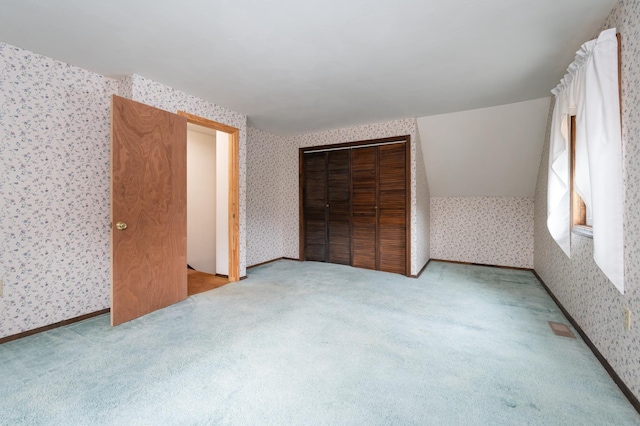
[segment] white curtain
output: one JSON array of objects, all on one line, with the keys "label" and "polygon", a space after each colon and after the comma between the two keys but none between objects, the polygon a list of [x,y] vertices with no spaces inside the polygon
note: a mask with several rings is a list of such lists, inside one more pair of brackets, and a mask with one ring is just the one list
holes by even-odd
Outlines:
[{"label": "white curtain", "polygon": [[547,225],[551,235],[567,256],[570,256],[570,185],[569,154],[567,127],[567,120],[568,112],[565,97],[557,95],[552,120],[549,157],[547,200]]},{"label": "white curtain", "polygon": [[594,261],[622,294],[624,291],[624,267],[622,151],[618,83],[618,48],[615,28],[602,32],[597,39],[585,43],[577,53],[576,58],[558,87],[553,90],[556,100],[552,124],[550,155],[548,205],[548,226],[551,234],[566,254],[570,256],[570,200],[568,128],[566,123],[569,115],[576,114],[576,157],[574,185],[587,206],[587,221],[592,224],[594,244]]}]

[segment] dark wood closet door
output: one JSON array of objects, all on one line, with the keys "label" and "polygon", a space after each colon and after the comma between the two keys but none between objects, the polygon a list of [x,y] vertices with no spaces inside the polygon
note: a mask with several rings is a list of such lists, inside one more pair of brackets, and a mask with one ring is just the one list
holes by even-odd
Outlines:
[{"label": "dark wood closet door", "polygon": [[329,151],[327,154],[328,206],[328,258],[326,262],[351,265],[350,206],[350,150],[339,150],[337,151]]},{"label": "dark wood closet door", "polygon": [[[407,216],[409,195],[407,162],[409,158],[408,149],[409,137],[358,142],[334,147],[330,145],[300,150],[302,173],[300,177],[301,187],[301,258],[307,260],[346,264],[357,267],[403,274],[408,274],[408,237],[409,224]],[[312,150],[326,148],[325,152],[314,152]]]},{"label": "dark wood closet door", "polygon": [[377,147],[353,149],[351,155],[352,179],[352,251],[353,259],[352,266],[370,269],[377,269],[376,255],[377,251],[376,195],[377,191]]},{"label": "dark wood closet door", "polygon": [[305,243],[305,248],[306,260],[317,261],[327,261],[327,220],[326,216],[327,208],[327,175],[326,152],[316,153],[304,154],[304,197],[303,201],[304,211]]},{"label": "dark wood closet door", "polygon": [[406,144],[393,144],[378,147],[379,184],[378,195],[378,224],[379,237],[378,260],[378,270],[406,274],[406,212],[407,193],[406,180]]}]

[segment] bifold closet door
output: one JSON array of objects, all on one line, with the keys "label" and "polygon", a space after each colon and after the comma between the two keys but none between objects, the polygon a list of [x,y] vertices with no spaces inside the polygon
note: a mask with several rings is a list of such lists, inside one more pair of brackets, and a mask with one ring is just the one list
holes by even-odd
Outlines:
[{"label": "bifold closet door", "polygon": [[310,260],[351,265],[357,267],[406,274],[407,222],[407,196],[406,143],[393,143],[384,145],[306,153],[303,154],[303,168],[304,260]]},{"label": "bifold closet door", "polygon": [[327,187],[328,237],[328,251],[327,262],[333,263],[351,265],[351,259],[350,196],[350,150],[327,151],[327,179],[328,183]]},{"label": "bifold closet door", "polygon": [[304,154],[305,187],[304,193],[305,249],[305,256],[306,260],[327,262],[351,265],[350,194],[350,150],[345,150]]},{"label": "bifold closet door", "polygon": [[406,183],[407,174],[406,165],[406,144],[393,144],[378,147],[378,234],[378,270],[406,274],[407,270],[406,260],[407,228],[407,205],[408,189]]},{"label": "bifold closet door", "polygon": [[353,266],[377,270],[377,157],[378,147],[373,147],[353,149],[351,154],[352,176],[352,248]]},{"label": "bifold closet door", "polygon": [[305,238],[305,254],[306,260],[315,261],[327,261],[327,211],[326,207],[327,203],[327,174],[326,153],[325,152],[315,153],[304,154],[304,191],[303,198]]}]

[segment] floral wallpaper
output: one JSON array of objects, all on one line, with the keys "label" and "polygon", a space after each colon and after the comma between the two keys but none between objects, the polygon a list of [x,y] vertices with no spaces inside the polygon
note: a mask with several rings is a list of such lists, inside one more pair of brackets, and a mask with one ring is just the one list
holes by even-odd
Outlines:
[{"label": "floral wallpaper", "polygon": [[431,197],[431,257],[435,259],[524,268],[533,268],[534,232],[533,228],[534,202],[533,198],[491,197]]},{"label": "floral wallpaper", "polygon": [[241,275],[246,274],[245,248],[246,222],[246,117],[239,114],[136,75],[115,80],[0,42],[0,263],[0,277],[3,281],[3,293],[0,297],[0,338],[107,308],[110,304],[110,102],[114,93],[174,112],[182,110],[240,128],[240,211]]},{"label": "floral wallpaper", "polygon": [[248,237],[247,246],[247,265],[253,265],[283,257],[283,234],[284,230],[282,214],[283,208],[282,200],[284,192],[280,182],[280,175],[282,156],[286,141],[281,137],[256,129],[249,127],[247,145],[247,168],[250,172],[247,177],[247,199],[249,200],[247,208]]},{"label": "floral wallpaper", "polygon": [[110,281],[110,181],[110,96],[118,90],[117,81],[0,42],[0,93],[4,98],[0,104],[0,176],[0,276],[4,283],[3,294],[0,298],[0,338],[109,307]]},{"label": "floral wallpaper", "polygon": [[[601,30],[616,27],[622,39],[622,117],[623,161],[625,189],[625,295],[620,294],[599,269],[593,260],[593,240],[575,234],[571,234],[571,258],[567,257],[552,239],[546,227],[546,208],[548,155],[549,149],[549,127],[547,133],[539,171],[535,200],[535,270],[638,399],[640,396],[640,324],[635,320],[640,312],[640,215],[640,186],[636,185],[640,177],[640,68],[640,2],[633,0],[620,0],[602,25]],[[631,309],[633,323],[630,332],[623,328],[623,307]],[[573,58],[566,58],[568,64]]]},{"label": "floral wallpaper", "polygon": [[133,81],[134,75],[129,75],[119,78],[117,81],[118,88],[117,93],[120,96],[129,99],[134,99],[133,94]]}]

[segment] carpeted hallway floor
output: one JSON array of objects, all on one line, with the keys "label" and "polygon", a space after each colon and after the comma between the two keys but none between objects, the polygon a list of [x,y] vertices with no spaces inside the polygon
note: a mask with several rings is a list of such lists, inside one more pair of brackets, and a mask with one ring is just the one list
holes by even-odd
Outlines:
[{"label": "carpeted hallway floor", "polygon": [[419,279],[337,265],[280,261],[249,270],[249,279],[190,297],[178,304],[112,329],[107,315],[0,345],[0,425],[171,425],[176,424],[293,425],[615,425],[640,424],[640,418],[581,339],[570,339],[554,335],[546,321],[568,323],[530,272],[432,262]]}]

